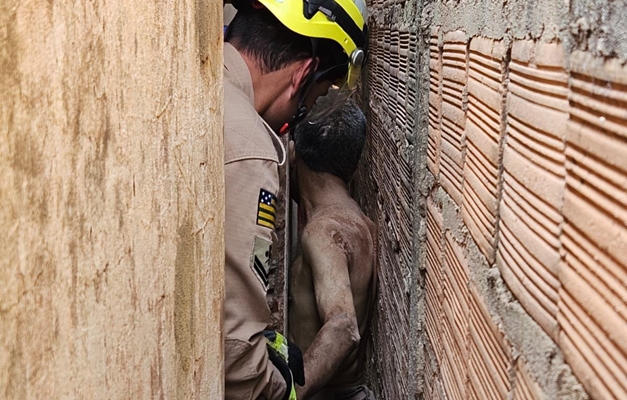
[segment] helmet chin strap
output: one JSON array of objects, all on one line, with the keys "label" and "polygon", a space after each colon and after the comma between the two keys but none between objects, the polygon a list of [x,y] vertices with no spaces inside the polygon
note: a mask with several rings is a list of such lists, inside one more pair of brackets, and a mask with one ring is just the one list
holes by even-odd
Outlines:
[{"label": "helmet chin strap", "polygon": [[281,128],[279,132],[281,136],[289,132],[301,121],[305,118],[308,112],[307,106],[301,103],[296,113],[290,121],[285,123]]}]

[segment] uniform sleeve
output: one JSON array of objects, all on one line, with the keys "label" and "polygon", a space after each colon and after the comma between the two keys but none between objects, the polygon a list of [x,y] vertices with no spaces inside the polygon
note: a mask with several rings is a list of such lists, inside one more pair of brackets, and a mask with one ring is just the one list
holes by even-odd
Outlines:
[{"label": "uniform sleeve", "polygon": [[243,342],[237,339],[226,339],[225,346],[226,361],[225,366],[225,400],[231,400],[242,399],[279,400],[283,398],[287,387],[286,382],[276,367],[269,361],[264,338],[260,334],[259,341]]},{"label": "uniform sleeve", "polygon": [[273,400],[282,398],[286,389],[286,382],[268,358],[265,339],[261,333],[270,324],[270,312],[266,299],[271,246],[275,237],[276,204],[279,185],[277,162],[257,159],[247,159],[225,164],[226,205],[225,226],[225,285],[226,289],[225,312],[225,399],[262,399]]}]

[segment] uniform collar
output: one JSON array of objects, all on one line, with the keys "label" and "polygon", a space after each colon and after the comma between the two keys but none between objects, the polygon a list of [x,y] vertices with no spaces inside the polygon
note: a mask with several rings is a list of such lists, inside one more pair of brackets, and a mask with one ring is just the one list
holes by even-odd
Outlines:
[{"label": "uniform collar", "polygon": [[226,41],[224,44],[224,71],[225,77],[229,79],[232,84],[238,88],[250,99],[250,103],[254,106],[254,93],[252,79],[250,72],[246,63],[235,47]]}]

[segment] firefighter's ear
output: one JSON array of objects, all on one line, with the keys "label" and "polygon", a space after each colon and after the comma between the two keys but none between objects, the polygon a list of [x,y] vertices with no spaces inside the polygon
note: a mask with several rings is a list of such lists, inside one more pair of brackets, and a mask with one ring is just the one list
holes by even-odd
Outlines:
[{"label": "firefighter's ear", "polygon": [[307,81],[312,70],[315,70],[316,65],[311,64],[317,64],[318,60],[309,58],[296,61],[293,65],[293,71],[291,85],[291,93],[292,97],[296,97],[300,96],[301,91],[307,82]]}]

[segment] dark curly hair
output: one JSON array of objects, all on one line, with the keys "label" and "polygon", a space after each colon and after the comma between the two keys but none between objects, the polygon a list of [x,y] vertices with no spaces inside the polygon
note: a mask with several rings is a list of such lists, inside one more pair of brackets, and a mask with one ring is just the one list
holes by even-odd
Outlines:
[{"label": "dark curly hair", "polygon": [[[355,172],[364,147],[366,136],[366,118],[353,99],[348,99],[338,108],[321,121],[313,124],[308,121],[301,122],[295,128],[293,136],[297,156],[313,171],[335,175],[348,183]],[[326,103],[335,101],[331,94],[319,100],[315,107],[329,107]]]}]

